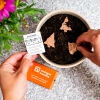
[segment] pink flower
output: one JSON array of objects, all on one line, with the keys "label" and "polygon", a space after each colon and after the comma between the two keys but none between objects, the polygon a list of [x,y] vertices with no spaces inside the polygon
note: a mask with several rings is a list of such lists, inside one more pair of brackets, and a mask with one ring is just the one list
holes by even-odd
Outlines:
[{"label": "pink flower", "polygon": [[4,20],[3,19],[3,16],[7,18],[9,18],[10,14],[9,16],[9,12],[15,12],[15,8],[16,6],[14,4],[15,0],[0,0],[0,21]]}]

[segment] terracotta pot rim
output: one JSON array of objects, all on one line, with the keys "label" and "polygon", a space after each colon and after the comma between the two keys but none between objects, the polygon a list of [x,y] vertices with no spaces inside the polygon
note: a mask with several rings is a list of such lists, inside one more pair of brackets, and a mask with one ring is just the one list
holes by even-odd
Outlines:
[{"label": "terracotta pot rim", "polygon": [[[89,23],[86,19],[85,17],[84,17],[80,14],[74,11],[67,9],[63,9],[59,10],[56,10],[50,13],[43,17],[41,21],[39,23],[36,29],[36,32],[40,31],[41,26],[51,17],[58,14],[69,14],[74,16],[78,18],[86,25],[88,29],[91,29],[91,27]],[[73,63],[64,65],[57,64],[53,62],[48,59],[42,54],[39,55],[48,63],[56,67],[63,68],[68,68],[76,66],[81,63],[85,60],[85,57],[83,57],[79,60]]]}]

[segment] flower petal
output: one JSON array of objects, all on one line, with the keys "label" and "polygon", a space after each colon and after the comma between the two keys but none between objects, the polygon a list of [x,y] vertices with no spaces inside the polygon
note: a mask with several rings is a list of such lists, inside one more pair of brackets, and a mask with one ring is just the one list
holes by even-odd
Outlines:
[{"label": "flower petal", "polygon": [[11,1],[7,0],[6,1],[6,3],[4,7],[5,9],[11,12],[15,12],[15,10],[16,6],[14,4],[15,0],[9,0]]},{"label": "flower petal", "polygon": [[9,18],[9,16],[10,16],[8,11],[5,9],[3,9],[3,16],[6,16],[4,17]]},{"label": "flower petal", "polygon": [[15,10],[16,6],[14,5],[7,5],[9,4],[5,5],[5,9],[11,12],[15,12]]},{"label": "flower petal", "polygon": [[0,21],[4,20],[3,19],[2,10],[0,10]]},{"label": "flower petal", "polygon": [[6,0],[6,4],[10,4],[10,5],[15,3],[15,0],[9,0],[11,1],[7,0]]}]

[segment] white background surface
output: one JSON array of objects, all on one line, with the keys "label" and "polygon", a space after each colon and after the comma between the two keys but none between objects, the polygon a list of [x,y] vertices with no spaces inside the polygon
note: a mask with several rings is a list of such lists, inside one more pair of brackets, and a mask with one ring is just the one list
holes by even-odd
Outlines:
[{"label": "white background surface", "polygon": [[[28,81],[28,89],[26,95],[26,100],[100,100],[100,68],[87,59],[81,64],[75,67],[66,69],[60,69],[52,66],[48,64],[39,56],[36,60],[37,62],[59,71],[59,74],[54,86],[52,90],[49,90],[45,88],[33,83]],[[100,27],[100,0],[34,0],[35,4],[36,2],[37,4],[35,7],[43,9],[46,9],[47,14],[48,13],[55,10],[62,9],[68,9],[73,10],[83,15],[89,22],[93,29],[99,29]],[[13,43],[13,47],[8,54],[5,50],[3,51],[4,55],[5,56],[0,56],[0,63],[1,63],[11,55],[14,53],[27,50],[26,49],[24,44],[23,42],[19,44]],[[28,25],[29,23],[29,28],[27,29],[23,28],[19,30],[25,31],[28,34],[34,32],[38,23],[36,22],[31,18],[27,16],[26,17]],[[38,15],[39,19],[42,19],[43,16],[42,15]],[[2,94],[0,91],[0,100],[2,100]],[[29,0],[27,1],[31,3],[31,0]]]}]

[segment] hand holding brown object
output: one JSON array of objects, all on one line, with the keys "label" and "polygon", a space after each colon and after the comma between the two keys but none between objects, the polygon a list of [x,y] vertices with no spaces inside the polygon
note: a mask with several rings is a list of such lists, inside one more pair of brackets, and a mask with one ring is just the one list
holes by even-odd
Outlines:
[{"label": "hand holding brown object", "polygon": [[94,51],[91,51],[91,49],[89,49],[86,47],[82,46],[78,46],[77,48],[83,55],[91,60],[91,61],[99,66],[100,66],[100,30],[94,30],[92,29],[88,30],[89,31],[83,33],[83,34],[79,36],[76,42],[76,43],[80,43],[78,44],[86,42],[92,43],[91,44],[94,49]]}]

